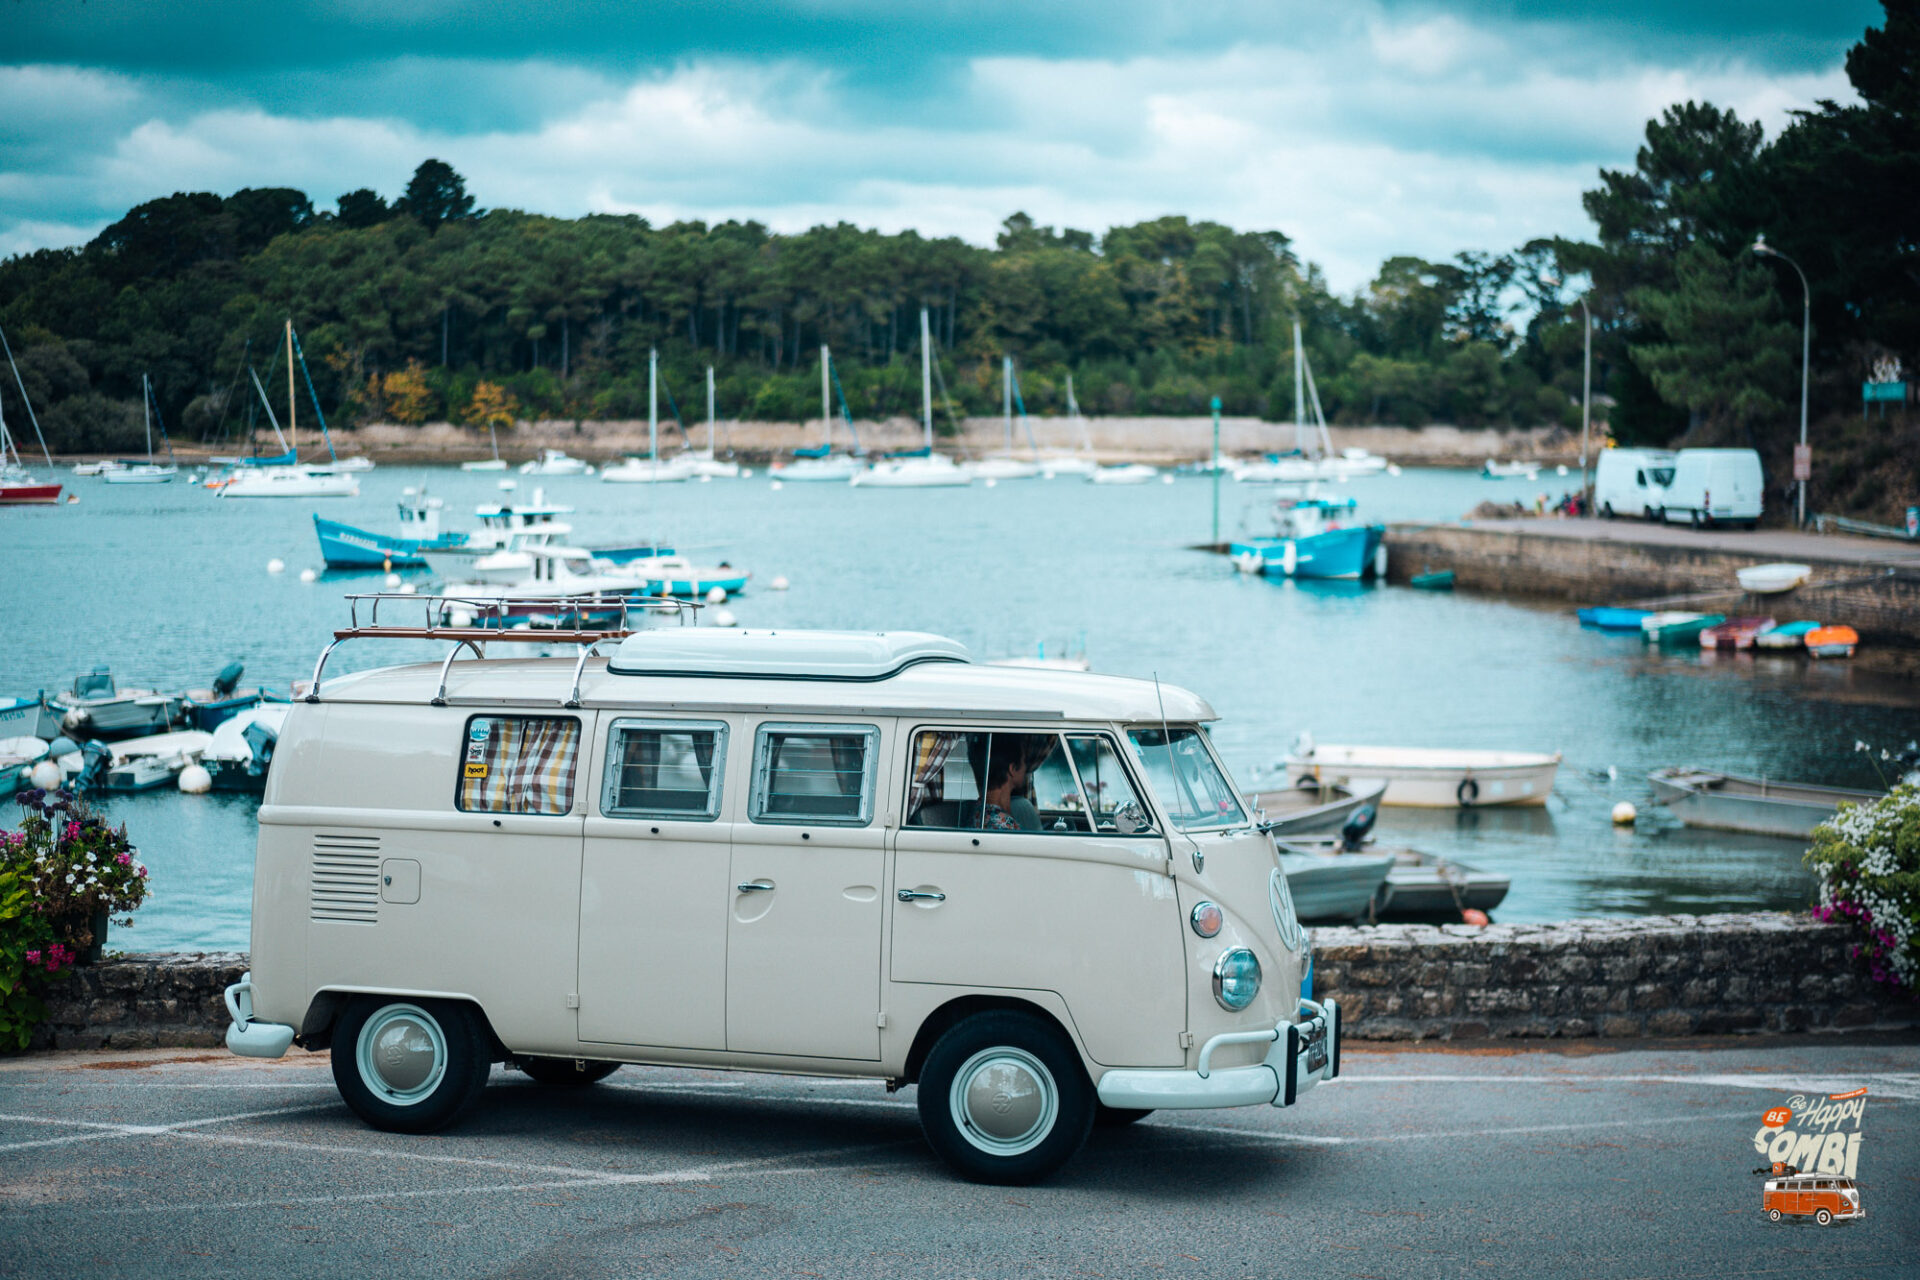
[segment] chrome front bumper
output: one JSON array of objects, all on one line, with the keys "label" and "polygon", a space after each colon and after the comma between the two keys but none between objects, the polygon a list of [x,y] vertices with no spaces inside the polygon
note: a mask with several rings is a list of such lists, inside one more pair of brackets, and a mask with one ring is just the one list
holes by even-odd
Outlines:
[{"label": "chrome front bumper", "polygon": [[[1291,1106],[1316,1085],[1339,1075],[1341,1026],[1337,1002],[1301,1000],[1298,1021],[1282,1022],[1270,1030],[1227,1033],[1211,1037],[1201,1049],[1196,1070],[1116,1068],[1102,1076],[1096,1090],[1101,1103],[1117,1109],[1150,1110],[1210,1109],[1264,1104]],[[1225,1045],[1270,1042],[1273,1046],[1262,1063],[1216,1070],[1210,1066],[1214,1052]]]},{"label": "chrome front bumper", "polygon": [[256,1021],[253,1017],[251,973],[247,971],[240,982],[226,987],[224,997],[232,1021],[225,1038],[229,1050],[239,1056],[276,1059],[285,1055],[293,1040],[296,1028],[284,1024]]}]

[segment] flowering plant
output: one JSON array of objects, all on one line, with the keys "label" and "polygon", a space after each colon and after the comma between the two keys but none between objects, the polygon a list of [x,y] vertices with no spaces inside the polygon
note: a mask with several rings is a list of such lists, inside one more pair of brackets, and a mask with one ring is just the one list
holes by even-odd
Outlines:
[{"label": "flowering plant", "polygon": [[1813,912],[1815,919],[1849,924],[1862,937],[1851,953],[1866,957],[1873,980],[1911,993],[1920,992],[1920,783],[1906,782],[1872,804],[1842,805],[1836,815],[1815,828],[1805,859],[1819,877],[1819,904]]},{"label": "flowering plant", "polygon": [[[38,948],[28,963],[52,973],[73,960],[73,954],[104,940],[94,937],[94,920],[103,913],[124,916],[139,907],[148,895],[148,870],[137,858],[124,827],[110,828],[81,798],[66,790],[49,791],[37,788],[22,792],[16,799],[26,812],[20,831],[0,833],[0,862],[23,876],[33,896],[33,910],[50,925],[49,946]],[[115,922],[130,928],[130,917]]]}]

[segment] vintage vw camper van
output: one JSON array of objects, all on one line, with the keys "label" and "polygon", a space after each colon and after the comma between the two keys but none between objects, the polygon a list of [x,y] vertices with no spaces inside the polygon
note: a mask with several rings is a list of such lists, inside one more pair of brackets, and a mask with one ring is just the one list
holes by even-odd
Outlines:
[{"label": "vintage vw camper van", "polygon": [[1045,1177],[1076,1152],[1096,1120],[1123,1124],[1155,1110],[1289,1104],[1339,1072],[1341,1027],[1336,1004],[1307,999],[1308,950],[1271,843],[1256,825],[1208,741],[1209,704],[1183,689],[1113,676],[975,665],[957,642],[921,633],[766,632],[666,626],[626,636],[607,657],[486,658],[393,667],[319,681],[286,719],[260,815],[250,975],[228,992],[234,1052],[274,1058],[293,1044],[329,1050],[342,1098],[372,1126],[419,1133],[449,1124],[503,1060],[545,1083],[591,1083],[628,1062],[873,1078],[917,1087],[922,1128],[937,1153],[968,1178],[1015,1183]]},{"label": "vintage vw camper van", "polygon": [[1785,1217],[1810,1217],[1821,1226],[1864,1218],[1858,1189],[1851,1178],[1813,1174],[1800,1174],[1767,1180],[1763,1194],[1763,1210],[1771,1221],[1779,1222]]}]

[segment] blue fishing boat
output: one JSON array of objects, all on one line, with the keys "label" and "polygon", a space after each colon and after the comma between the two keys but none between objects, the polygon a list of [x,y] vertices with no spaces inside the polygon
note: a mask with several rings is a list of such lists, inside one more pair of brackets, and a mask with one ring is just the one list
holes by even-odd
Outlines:
[{"label": "blue fishing boat", "polygon": [[1233,542],[1228,550],[1242,571],[1282,577],[1356,580],[1384,574],[1384,525],[1342,524],[1341,519],[1356,508],[1353,499],[1325,499],[1317,497],[1282,497],[1273,504],[1277,535]]},{"label": "blue fishing boat", "polygon": [[422,552],[466,546],[472,536],[465,532],[440,530],[442,500],[410,487],[404,490],[398,509],[402,533],[395,535],[365,530],[314,514],[313,518],[323,560],[329,569],[385,569],[426,567]]},{"label": "blue fishing boat", "polygon": [[1577,617],[1582,625],[1596,628],[1605,631],[1617,631],[1641,635],[1643,620],[1650,615],[1648,610],[1608,607],[1587,607],[1577,610]]}]

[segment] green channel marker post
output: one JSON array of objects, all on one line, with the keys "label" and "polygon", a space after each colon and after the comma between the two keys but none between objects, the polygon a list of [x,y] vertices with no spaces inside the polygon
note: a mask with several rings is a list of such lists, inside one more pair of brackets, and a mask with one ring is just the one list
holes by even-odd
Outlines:
[{"label": "green channel marker post", "polygon": [[1216,394],[1211,399],[1213,434],[1212,461],[1212,543],[1217,546],[1220,540],[1219,521],[1220,451],[1219,453],[1221,401]]}]

